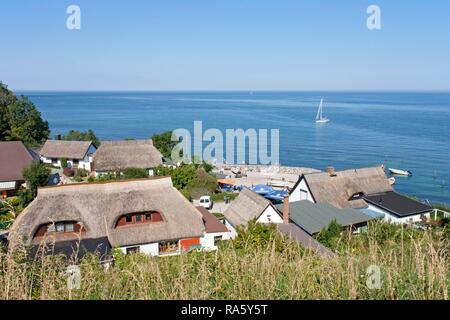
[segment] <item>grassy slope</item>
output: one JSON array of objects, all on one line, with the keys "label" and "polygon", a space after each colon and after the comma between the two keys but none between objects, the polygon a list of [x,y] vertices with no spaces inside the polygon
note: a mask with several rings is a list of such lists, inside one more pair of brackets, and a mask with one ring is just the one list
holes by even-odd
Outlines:
[{"label": "grassy slope", "polygon": [[[177,257],[153,258],[138,255],[130,256],[118,255],[115,266],[106,271],[96,263],[93,257],[82,263],[82,285],[80,290],[73,291],[70,296],[66,286],[63,264],[55,258],[46,258],[40,263],[27,263],[16,261],[0,253],[0,299],[97,299],[449,299],[449,276],[448,234],[420,233],[375,223],[366,235],[355,237],[344,235],[335,243],[334,248],[340,255],[332,260],[321,260],[310,252],[306,252],[294,243],[290,243],[271,231],[264,234],[246,233],[233,242],[223,243],[221,250],[211,253],[193,253]],[[380,266],[382,284],[379,290],[367,288],[366,270],[369,265]]]}]

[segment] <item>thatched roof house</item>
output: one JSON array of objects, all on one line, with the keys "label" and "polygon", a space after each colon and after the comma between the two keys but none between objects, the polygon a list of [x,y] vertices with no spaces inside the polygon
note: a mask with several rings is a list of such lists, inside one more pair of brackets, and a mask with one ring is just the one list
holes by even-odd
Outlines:
[{"label": "thatched roof house", "polygon": [[10,238],[17,239],[17,236],[26,236],[26,244],[35,244],[47,239],[55,239],[55,241],[65,241],[78,238],[81,234],[81,239],[98,239],[107,237],[111,245],[121,247],[151,245],[153,253],[158,252],[158,242],[163,241],[177,241],[181,239],[201,237],[204,232],[202,217],[198,210],[174,188],[170,177],[85,184],[78,184],[55,187],[48,187],[39,189],[37,198],[32,202],[16,220],[11,229]]},{"label": "thatched roof house", "polygon": [[104,141],[94,155],[94,167],[96,172],[104,172],[122,170],[128,168],[134,168],[149,169],[157,167],[162,164],[163,157],[159,150],[154,147],[152,140],[128,140],[124,141]]},{"label": "thatched roof house", "polygon": [[259,222],[267,222],[280,223],[283,221],[279,213],[275,208],[270,201],[248,189],[244,188],[236,199],[229,206],[224,213],[226,220],[234,227],[241,225],[246,226],[251,220],[255,219]]},{"label": "thatched roof house", "polygon": [[47,140],[44,145],[39,152],[41,156],[50,159],[59,159],[63,158],[68,159],[80,160],[84,159],[92,145],[92,141],[77,141],[55,140]]},{"label": "thatched roof house", "polygon": [[373,167],[332,172],[326,172],[314,173],[302,175],[291,191],[290,201],[309,200],[318,203],[328,203],[338,208],[367,208],[367,204],[363,197],[364,195],[368,195],[376,193],[389,192],[394,191],[388,180],[382,167],[377,167]]}]

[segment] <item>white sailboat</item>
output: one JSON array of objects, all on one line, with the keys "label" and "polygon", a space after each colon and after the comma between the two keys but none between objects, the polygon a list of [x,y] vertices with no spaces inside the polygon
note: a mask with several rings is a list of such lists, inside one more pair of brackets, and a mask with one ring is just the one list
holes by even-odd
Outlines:
[{"label": "white sailboat", "polygon": [[318,111],[316,117],[316,123],[327,123],[331,121],[328,118],[324,117],[323,116],[323,98],[322,98],[319,105]]}]

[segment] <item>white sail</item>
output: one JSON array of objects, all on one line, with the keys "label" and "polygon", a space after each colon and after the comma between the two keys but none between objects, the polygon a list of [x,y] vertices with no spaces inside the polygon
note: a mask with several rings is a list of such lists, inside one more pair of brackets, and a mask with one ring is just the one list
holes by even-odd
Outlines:
[{"label": "white sail", "polygon": [[318,111],[316,117],[316,123],[328,123],[330,120],[327,118],[323,117],[323,98],[322,98],[319,105]]},{"label": "white sail", "polygon": [[321,120],[322,118],[322,112],[323,102],[323,98],[322,98],[319,105],[318,111],[316,116],[316,120]]}]

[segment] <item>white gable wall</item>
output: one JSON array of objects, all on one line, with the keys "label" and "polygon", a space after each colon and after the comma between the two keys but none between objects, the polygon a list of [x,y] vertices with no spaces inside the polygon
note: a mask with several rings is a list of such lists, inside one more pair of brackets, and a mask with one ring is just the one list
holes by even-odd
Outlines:
[{"label": "white gable wall", "polygon": [[258,223],[275,223],[280,224],[278,223],[283,223],[283,220],[275,209],[270,205],[263,211],[263,212],[257,220]]},{"label": "white gable wall", "polygon": [[304,178],[300,181],[300,182],[291,193],[289,197],[289,202],[294,202],[303,200],[307,200],[311,202],[315,203],[311,192]]}]

